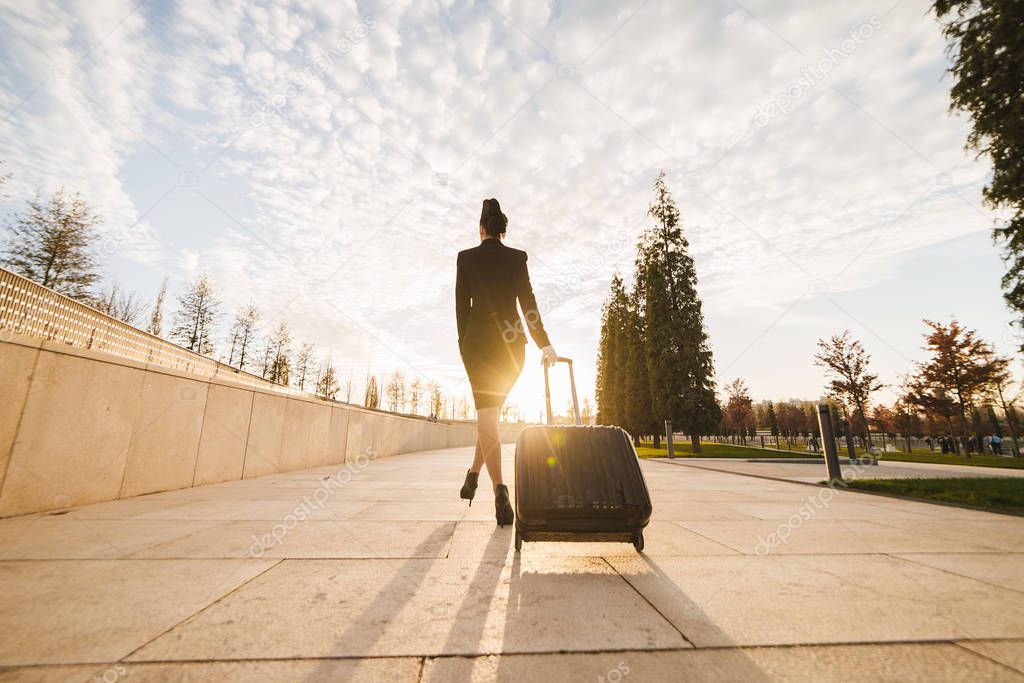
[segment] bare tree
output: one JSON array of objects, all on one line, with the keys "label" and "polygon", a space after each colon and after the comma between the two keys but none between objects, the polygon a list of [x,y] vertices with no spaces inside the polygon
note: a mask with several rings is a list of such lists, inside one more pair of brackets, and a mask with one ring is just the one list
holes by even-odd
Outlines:
[{"label": "bare tree", "polygon": [[231,348],[228,361],[229,365],[234,365],[237,357],[237,367],[241,370],[245,370],[247,360],[252,354],[252,347],[255,342],[260,314],[254,303],[251,301],[237,312],[231,331]]},{"label": "bare tree", "polygon": [[[315,358],[315,346],[311,343],[303,342],[300,347],[295,360],[295,371],[297,387],[300,391],[304,389],[308,373],[311,369]],[[333,379],[333,368],[331,368],[332,372],[332,380],[336,385],[336,380]]]},{"label": "bare tree", "polygon": [[335,400],[339,390],[336,375],[336,371],[330,358],[327,359],[324,369],[319,374],[316,384],[316,394],[324,399]]},{"label": "bare tree", "polygon": [[42,201],[37,192],[35,199],[27,202],[29,208],[25,214],[16,214],[14,223],[9,226],[10,231],[3,261],[6,267],[44,286],[71,297],[90,302],[90,291],[99,280],[94,244],[96,238],[95,227],[99,222],[98,217],[78,193],[70,197],[62,186],[47,203]]},{"label": "bare tree", "polygon": [[396,412],[400,412],[404,411],[406,400],[406,390],[404,377],[400,371],[395,371],[388,383],[386,387],[386,397],[388,401],[389,410]]},{"label": "bare tree", "polygon": [[273,358],[267,378],[275,383],[287,385],[289,381],[290,371],[290,351],[291,335],[286,322],[281,321],[274,330],[271,339],[273,347]]},{"label": "bare tree", "polygon": [[100,312],[131,325],[143,316],[144,306],[136,293],[123,291],[115,281],[110,286],[106,293],[93,299],[92,306]]},{"label": "bare tree", "polygon": [[819,352],[814,356],[815,364],[826,369],[826,373],[829,377],[828,391],[831,396],[845,404],[851,406],[865,427],[867,445],[871,447],[870,430],[866,429],[868,422],[867,411],[871,394],[885,386],[878,381],[878,376],[869,371],[870,357],[857,339],[852,339],[849,330],[845,330],[841,335],[833,335],[828,341],[818,339]]},{"label": "bare tree", "polygon": [[151,312],[149,323],[147,327],[147,333],[157,336],[161,336],[163,324],[163,307],[167,292],[169,278],[165,277],[158,293]]},{"label": "bare tree", "polygon": [[430,393],[430,397],[429,401],[430,405],[430,411],[435,417],[439,419],[441,418],[444,406],[444,400],[438,384],[436,383],[431,383],[429,389]]},{"label": "bare tree", "polygon": [[274,345],[272,337],[266,337],[263,348],[263,355],[261,365],[261,376],[265,379],[269,377],[274,358]]},{"label": "bare tree", "polygon": [[1005,358],[999,358],[995,360],[996,368],[992,383],[992,390],[1002,409],[1010,432],[1012,444],[1012,454],[1016,457],[1020,457],[1020,452],[1017,442],[1019,432],[1016,421],[1015,400],[1006,398],[1012,380],[1009,370],[1010,360]]},{"label": "bare tree", "polygon": [[[12,177],[13,173],[7,172],[9,173],[0,173],[0,186],[2,186]],[[6,198],[6,194],[0,192],[0,199]],[[0,166],[4,165],[7,162],[4,160],[0,160]]]},{"label": "bare tree", "polygon": [[179,298],[179,307],[176,312],[170,336],[172,340],[193,351],[205,355],[211,355],[214,349],[212,341],[213,329],[218,313],[219,305],[213,285],[206,275],[201,275],[195,282],[191,283],[187,292]]},{"label": "bare tree", "polygon": [[[584,397],[581,410],[581,420],[584,425],[588,425],[592,424],[594,417],[594,410],[589,397]],[[516,413],[518,416],[519,410],[518,405],[516,408]]]},{"label": "bare tree", "polygon": [[411,384],[409,388],[409,401],[410,413],[414,414],[418,414],[423,395],[423,384],[418,376]]}]

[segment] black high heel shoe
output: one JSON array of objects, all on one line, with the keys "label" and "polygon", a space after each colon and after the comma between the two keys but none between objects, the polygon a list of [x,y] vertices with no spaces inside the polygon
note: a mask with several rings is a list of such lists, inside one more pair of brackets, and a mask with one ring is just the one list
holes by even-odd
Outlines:
[{"label": "black high heel shoe", "polygon": [[478,484],[479,473],[475,473],[470,470],[467,472],[465,481],[460,491],[460,498],[469,500],[469,506],[471,506]]},{"label": "black high heel shoe", "polygon": [[512,524],[514,521],[514,511],[510,502],[508,488],[503,484],[498,486],[495,495],[496,521],[502,527],[507,524]]}]

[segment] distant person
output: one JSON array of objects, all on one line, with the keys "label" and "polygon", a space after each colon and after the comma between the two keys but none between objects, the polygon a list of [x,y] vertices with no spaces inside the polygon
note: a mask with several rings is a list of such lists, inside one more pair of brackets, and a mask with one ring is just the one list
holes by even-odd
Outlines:
[{"label": "distant person", "polygon": [[474,459],[459,496],[472,502],[478,483],[479,472],[485,463],[494,489],[497,524],[503,526],[515,521],[507,487],[503,484],[498,424],[500,411],[510,390],[518,378],[524,362],[526,338],[523,324],[516,307],[517,299],[522,309],[530,335],[541,349],[545,366],[554,364],[558,357],[544,329],[528,273],[526,252],[503,245],[508,221],[497,200],[492,198],[483,201],[479,225],[480,245],[458,253],[455,299],[459,349],[471,386],[476,409],[478,434]]},{"label": "distant person", "polygon": [[994,455],[1002,455],[1001,443],[1002,439],[998,434],[992,434],[990,441],[991,448]]},{"label": "distant person", "polygon": [[813,435],[809,438],[808,445],[808,450],[814,452],[818,452],[818,446],[816,437]]}]

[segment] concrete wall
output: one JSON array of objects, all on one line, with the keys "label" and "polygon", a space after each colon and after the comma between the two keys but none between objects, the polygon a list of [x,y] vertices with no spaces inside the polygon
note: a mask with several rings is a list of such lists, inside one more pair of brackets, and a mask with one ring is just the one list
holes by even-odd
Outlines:
[{"label": "concrete wall", "polygon": [[[474,425],[433,423],[282,392],[252,388],[232,381],[230,375],[201,378],[88,350],[7,334],[0,344],[0,517],[38,512],[144,494],[347,462],[359,455],[378,457],[413,451],[472,445],[475,439]],[[503,441],[514,441],[520,428],[503,428]]]}]

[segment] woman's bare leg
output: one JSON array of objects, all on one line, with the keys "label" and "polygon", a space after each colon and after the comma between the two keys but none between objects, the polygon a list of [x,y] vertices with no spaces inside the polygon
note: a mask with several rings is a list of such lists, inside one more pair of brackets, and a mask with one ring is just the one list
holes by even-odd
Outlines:
[{"label": "woman's bare leg", "polygon": [[503,483],[502,476],[501,455],[498,422],[500,407],[477,409],[478,432],[477,451],[478,457],[482,457],[487,467],[488,473],[492,481],[492,486],[496,490],[498,485]]},{"label": "woman's bare leg", "polygon": [[478,435],[475,446],[475,450],[474,459],[470,471],[478,474],[481,470],[484,464],[484,459],[483,450],[480,439],[479,434]]}]

